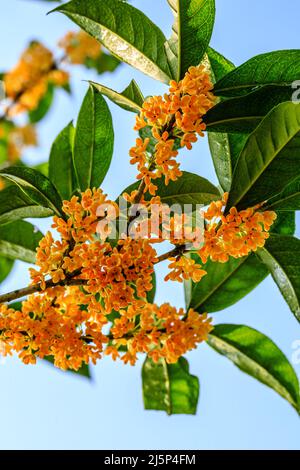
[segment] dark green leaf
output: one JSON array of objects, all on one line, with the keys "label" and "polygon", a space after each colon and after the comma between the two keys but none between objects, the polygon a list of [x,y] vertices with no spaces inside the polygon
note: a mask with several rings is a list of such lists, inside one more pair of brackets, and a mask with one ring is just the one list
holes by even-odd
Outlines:
[{"label": "dark green leaf", "polygon": [[199,394],[199,383],[198,378],[189,374],[189,367],[188,363],[184,358],[180,358],[176,364],[167,364],[164,359],[160,359],[156,364],[148,357],[144,363],[142,372],[144,405],[146,409],[166,411],[168,415],[175,414],[196,414]]},{"label": "dark green leaf", "polygon": [[75,172],[73,164],[73,142],[75,130],[72,122],[66,126],[57,137],[54,142],[51,149],[49,163],[49,178],[53,183],[59,192],[62,199],[69,200],[72,194],[74,189],[76,189]]},{"label": "dark green leaf", "polygon": [[226,96],[234,96],[249,92],[258,86],[267,85],[285,85],[290,86],[295,81],[299,79],[300,73],[300,50],[283,50],[262,54],[254,57],[243,64],[217,82],[215,86],[214,92],[219,95]]},{"label": "dark green leaf", "polygon": [[0,226],[0,255],[5,256],[11,259],[18,259],[30,263],[35,263],[36,255],[36,249],[38,246],[40,241],[43,237],[43,234],[30,223],[23,221],[17,221],[10,224]]},{"label": "dark green leaf", "polygon": [[264,248],[258,250],[257,254],[261,260],[267,267],[270,271],[274,280],[278,286],[289,307],[299,321],[300,321],[300,240],[291,236],[275,235],[271,235],[267,241]]},{"label": "dark green leaf", "polygon": [[228,132],[249,133],[253,131],[267,114],[276,106],[281,103],[291,100],[291,91],[290,87],[266,86],[245,96],[229,99],[221,102],[208,111],[204,118],[208,132]]},{"label": "dark green leaf", "polygon": [[[264,280],[269,273],[268,269],[260,262],[253,253],[249,256],[238,259],[230,258],[227,263],[220,263],[209,261],[202,267],[207,273],[199,283],[195,284],[189,281],[185,282],[185,292],[187,307],[193,308],[201,313],[206,312],[214,312],[223,310],[236,303],[253,290],[258,284]],[[198,262],[200,259],[193,255]]]},{"label": "dark green leaf", "polygon": [[[235,165],[239,155],[244,145],[247,138],[247,134],[229,133],[221,133],[209,132],[208,135],[209,146],[218,180],[223,190],[228,192],[231,186],[232,176]],[[225,75],[235,68],[234,64],[227,59],[222,55],[210,47],[207,52],[208,57],[212,74],[213,80],[220,80]]]},{"label": "dark green leaf", "polygon": [[178,81],[182,78],[190,66],[195,66],[200,63],[206,51],[210,41],[214,24],[215,14],[215,0],[167,0],[175,16],[175,22],[173,26],[173,33],[171,38],[166,45],[166,48],[173,74]]},{"label": "dark green leaf", "polygon": [[285,356],[277,346],[267,337],[258,331],[246,326],[240,325],[221,324],[215,326],[214,330],[209,334],[208,344],[213,347],[216,351],[230,359],[239,369],[255,378],[266,385],[271,388],[284,398],[299,412],[299,384],[297,376],[293,368]]},{"label": "dark green leaf", "polygon": [[298,177],[290,183],[278,194],[272,198],[268,201],[267,208],[277,211],[300,210],[300,177]]},{"label": "dark green leaf", "polygon": [[[195,284],[190,281],[185,281],[185,296],[187,308],[191,307],[200,312],[213,312],[220,311],[236,303],[249,293],[268,276],[269,272],[268,268],[253,253],[247,257],[236,259],[232,258],[226,263],[220,263],[209,261],[203,266],[207,273],[199,283]],[[272,233],[276,233],[293,235],[295,231],[295,214],[292,212],[286,212],[278,216],[271,229]],[[199,257],[193,253],[192,257],[201,264]]]},{"label": "dark green leaf", "polygon": [[113,54],[119,59],[129,64],[148,75],[154,78],[162,81],[168,83],[171,77],[171,74],[166,53],[164,47],[166,39],[161,30],[146,16],[141,11],[122,1],[118,0],[74,0],[56,8],[54,11],[62,12],[83,29],[98,40]]},{"label": "dark green leaf", "polygon": [[32,123],[36,123],[40,121],[45,117],[49,110],[52,104],[54,96],[54,85],[50,83],[48,86],[47,92],[46,93],[41,100],[38,105],[36,109],[33,110],[28,113],[30,122]]},{"label": "dark green leaf", "polygon": [[0,171],[0,176],[7,178],[21,189],[25,194],[28,197],[37,204],[49,209],[58,215],[64,217],[64,215],[61,210],[62,205],[62,201],[56,189],[48,178],[43,175],[38,171],[24,166],[13,166]]},{"label": "dark green leaf", "polygon": [[212,48],[210,46],[207,50],[207,54],[213,75],[214,82],[219,80],[224,77],[224,76],[230,72],[235,69],[235,65],[221,54]]},{"label": "dark green leaf", "polygon": [[12,222],[19,219],[28,218],[38,218],[47,217],[53,215],[53,211],[48,208],[43,207],[37,204],[20,189],[16,186],[12,185],[0,191],[0,225]]},{"label": "dark green leaf", "polygon": [[83,191],[88,188],[99,187],[104,179],[109,168],[111,162],[113,151],[114,136],[111,115],[107,105],[103,97],[94,87],[90,87],[84,99],[79,115],[75,134],[74,147],[74,164],[79,183],[80,189]]},{"label": "dark green leaf", "polygon": [[135,80],[132,80],[128,86],[125,90],[119,93],[103,85],[93,82],[89,83],[98,90],[101,94],[106,96],[113,102],[122,108],[129,111],[139,113],[144,102],[144,98]]},{"label": "dark green leaf", "polygon": [[242,134],[220,133],[209,132],[208,135],[209,146],[218,180],[223,190],[229,192],[231,186],[233,171],[241,151],[243,148],[248,137],[248,134]]},{"label": "dark green leaf", "polygon": [[282,103],[269,113],[259,126],[250,136],[246,143],[244,148],[241,153],[234,171],[232,186],[229,196],[228,207],[236,206],[240,209],[247,208],[264,201],[274,196],[283,190],[285,186],[294,180],[299,173],[300,154],[299,150],[300,112],[300,107],[292,102]]}]

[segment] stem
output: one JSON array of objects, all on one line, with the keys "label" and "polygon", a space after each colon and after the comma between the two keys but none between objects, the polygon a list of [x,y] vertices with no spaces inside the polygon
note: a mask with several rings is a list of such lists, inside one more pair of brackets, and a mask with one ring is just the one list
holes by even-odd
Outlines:
[{"label": "stem", "polygon": [[[42,289],[41,284],[36,284],[23,288],[15,290],[5,294],[0,295],[0,303],[8,303],[13,301],[27,296],[37,292],[43,292],[47,289],[52,288],[59,286],[65,287],[66,286],[79,286],[86,285],[88,281],[84,279],[74,279],[80,273],[77,271],[73,273],[72,277],[67,278],[59,283],[55,283],[51,280],[46,281],[46,289]],[[184,245],[178,245],[173,249],[166,253],[158,257],[157,263],[164,261],[171,257],[177,256],[184,253]]]},{"label": "stem", "polygon": [[[43,290],[40,283],[34,285],[23,288],[10,292],[6,294],[0,295],[0,303],[7,303],[32,294],[36,292],[43,292]],[[87,280],[70,278],[65,280],[58,283],[55,283],[51,280],[46,281],[46,289],[47,289],[59,286],[79,286],[87,284]]]}]

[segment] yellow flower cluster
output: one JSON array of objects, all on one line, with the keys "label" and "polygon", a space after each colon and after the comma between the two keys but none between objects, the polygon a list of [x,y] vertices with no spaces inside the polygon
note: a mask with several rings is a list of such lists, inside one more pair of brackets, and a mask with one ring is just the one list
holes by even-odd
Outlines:
[{"label": "yellow flower cluster", "polygon": [[100,43],[84,31],[81,30],[77,32],[68,32],[65,37],[60,40],[58,44],[60,48],[62,48],[68,61],[73,64],[85,64],[88,59],[96,60],[101,56],[102,52]]},{"label": "yellow flower cluster", "polygon": [[[204,264],[209,259],[215,262],[226,263],[230,257],[239,258],[246,256],[264,246],[266,240],[269,236],[269,231],[277,216],[275,212],[271,211],[260,211],[261,205],[239,211],[234,207],[231,208],[228,214],[223,214],[225,209],[229,193],[225,193],[222,200],[216,202],[212,202],[208,208],[203,214],[205,225],[203,245],[197,252]],[[195,261],[182,255],[179,255],[175,258],[170,258],[171,262],[169,266],[171,272],[166,276],[166,280],[175,280],[181,282],[186,279],[191,278],[194,282],[198,282],[206,273],[199,264],[195,263]]]},{"label": "yellow flower cluster", "polygon": [[139,173],[137,178],[145,181],[145,191],[149,191],[152,196],[158,189],[152,181],[164,175],[166,185],[170,180],[175,181],[182,174],[179,168],[179,164],[176,160],[179,146],[191,149],[193,143],[197,141],[197,136],[203,136],[205,128],[202,118],[214,104],[215,99],[211,91],[213,87],[209,76],[203,65],[196,67],[190,67],[184,78],[180,82],[170,81],[169,95],[149,97],[144,103],[141,112],[136,119],[135,130],[140,130],[147,126],[151,127],[152,135],[156,142],[154,155],[150,155],[147,150],[150,142],[149,138],[137,138],[135,147],[130,150],[131,164],[137,164]]},{"label": "yellow flower cluster", "polygon": [[35,364],[38,358],[53,357],[55,365],[60,368],[77,370],[85,363],[94,363],[102,357],[103,351],[115,359],[120,357],[124,363],[135,364],[138,353],[147,353],[156,361],[160,358],[165,358],[169,363],[176,362],[181,355],[194,348],[201,342],[206,340],[212,326],[206,315],[200,315],[191,309],[185,317],[182,309],[178,311],[167,304],[159,306],[141,301],[137,306],[121,310],[109,334],[103,333],[103,328],[110,323],[103,310],[101,302],[96,300],[95,296],[84,293],[79,287],[56,287],[48,290],[44,293],[30,296],[23,304],[21,312],[0,304],[0,341],[4,355],[16,352],[25,364]]},{"label": "yellow flower cluster", "polygon": [[56,284],[71,278],[84,281],[86,293],[101,296],[106,314],[135,303],[137,299],[144,299],[152,287],[152,277],[156,260],[156,252],[151,246],[148,240],[136,240],[129,238],[119,240],[114,248],[103,239],[107,234],[101,234],[101,239],[95,237],[100,216],[98,208],[116,204],[108,200],[100,189],[93,191],[89,190],[83,193],[81,201],[75,195],[70,202],[65,201],[63,207],[66,219],[55,217],[53,227],[57,229],[62,239],[55,241],[50,231],[41,241],[37,253],[37,264],[39,270],[31,269],[31,275],[34,283],[41,282],[43,287],[46,288],[46,277],[50,278]]},{"label": "yellow flower cluster", "polygon": [[30,111],[36,109],[40,101],[46,93],[49,83],[53,83],[54,85],[61,86],[67,83],[69,79],[68,73],[57,68],[52,52],[38,42],[32,42],[28,48],[23,53],[16,67],[4,75],[4,81],[6,94],[13,104],[9,109],[10,116],[26,111]]}]

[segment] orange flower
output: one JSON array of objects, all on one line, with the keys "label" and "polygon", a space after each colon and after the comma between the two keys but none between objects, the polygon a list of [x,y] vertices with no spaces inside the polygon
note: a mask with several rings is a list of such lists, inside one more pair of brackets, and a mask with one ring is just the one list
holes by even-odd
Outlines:
[{"label": "orange flower", "polygon": [[49,81],[57,86],[61,86],[68,82],[69,77],[66,72],[57,69],[52,52],[38,42],[33,42],[23,53],[16,67],[4,76],[4,80],[7,97],[11,99],[12,105],[10,108],[10,114],[13,115],[26,111],[30,111],[36,109],[40,101],[46,93]]},{"label": "orange flower", "polygon": [[141,139],[137,139],[137,146],[130,150],[131,164],[138,164],[139,173],[137,178],[146,181],[145,190],[154,195],[157,188],[151,181],[164,175],[166,185],[170,180],[174,181],[182,175],[178,164],[175,159],[178,153],[177,149],[180,145],[189,149],[197,140],[197,135],[202,136],[206,127],[202,120],[204,114],[214,105],[215,99],[211,92],[212,86],[209,75],[203,66],[190,68],[183,79],[178,83],[171,81],[169,93],[163,96],[155,96],[148,98],[143,104],[141,113],[136,118],[135,130],[139,130],[147,126],[152,127],[152,135],[157,142],[154,149],[153,158],[150,163],[145,151],[149,143],[149,138],[145,148]]}]

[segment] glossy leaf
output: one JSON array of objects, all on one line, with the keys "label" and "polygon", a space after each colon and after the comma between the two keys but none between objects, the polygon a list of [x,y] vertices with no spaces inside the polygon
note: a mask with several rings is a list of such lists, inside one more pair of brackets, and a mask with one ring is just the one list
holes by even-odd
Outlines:
[{"label": "glossy leaf", "polygon": [[299,148],[300,140],[299,136],[300,126],[300,107],[295,104],[290,102],[283,103],[270,112],[255,131],[250,136],[246,143],[244,148],[241,153],[234,172],[231,191],[229,196],[228,207],[236,206],[240,209],[248,208],[277,194],[288,184],[293,181],[299,172],[300,155]]},{"label": "glossy leaf", "polygon": [[103,85],[93,82],[89,83],[94,87],[103,95],[109,98],[113,102],[117,105],[124,109],[128,111],[139,113],[144,102],[144,98],[135,80],[132,80],[128,86],[125,90],[119,93]]},{"label": "glossy leaf", "polygon": [[284,50],[266,53],[253,57],[217,82],[214,89],[214,93],[224,96],[234,96],[249,92],[259,86],[268,85],[285,85],[290,86],[294,81],[299,80],[300,72],[300,50]]},{"label": "glossy leaf", "polygon": [[160,359],[158,363],[155,363],[148,357],[144,363],[142,372],[144,405],[146,409],[165,411],[168,415],[175,414],[196,414],[199,392],[199,382],[197,377],[190,375],[188,362],[184,358],[180,358],[176,364],[167,364],[164,359]]},{"label": "glossy leaf", "polygon": [[164,47],[166,39],[161,30],[145,15],[141,11],[126,3],[119,0],[74,0],[58,7],[54,10],[63,13],[83,29],[98,40],[113,54],[119,59],[127,63],[155,79],[168,83],[171,77],[171,74],[167,56]]},{"label": "glossy leaf", "polygon": [[[182,206],[185,204],[201,204],[205,205],[211,202],[211,201],[220,199],[220,193],[217,187],[216,187],[206,179],[195,174],[187,172],[183,172],[182,176],[176,182],[170,181],[168,186],[165,185],[164,178],[155,181],[155,183],[158,187],[157,194],[160,196],[162,203],[167,204],[170,206],[174,204],[178,204]],[[138,182],[128,187],[124,192],[129,193],[134,190],[139,186]],[[145,196],[145,200],[150,200],[152,196],[147,193]]]},{"label": "glossy leaf", "polygon": [[35,263],[36,255],[36,249],[40,241],[43,237],[43,234],[30,223],[23,221],[17,221],[10,224],[0,226],[0,255],[5,256],[11,259],[16,259],[31,263]]},{"label": "glossy leaf", "polygon": [[166,49],[168,54],[173,73],[178,81],[182,78],[190,66],[195,66],[200,63],[206,51],[210,41],[214,24],[215,14],[215,0],[167,0],[173,12],[175,19],[173,27],[173,33],[171,38],[166,45]]},{"label": "glossy leaf", "polygon": [[299,176],[285,187],[281,192],[269,200],[267,204],[267,208],[277,211],[281,211],[300,210],[300,176]]},{"label": "glossy leaf", "polygon": [[49,179],[36,170],[22,166],[13,166],[0,171],[0,176],[8,179],[22,190],[25,194],[28,197],[37,204],[49,209],[59,216],[64,216],[61,210],[62,205],[62,201],[56,189]]},{"label": "glossy leaf", "polygon": [[83,191],[88,188],[99,187],[104,179],[109,168],[111,162],[113,151],[114,136],[111,115],[107,105],[101,94],[92,87],[90,87],[85,97],[80,111],[76,128],[74,144],[74,164],[80,188]]},{"label": "glossy leaf", "polygon": [[[223,190],[228,192],[231,186],[232,176],[235,165],[239,155],[244,145],[247,138],[247,134],[210,132],[208,134],[208,140],[211,154],[216,174],[219,182]],[[214,82],[220,79],[235,68],[234,64],[231,62],[218,52],[211,48],[209,48],[207,52],[211,71]]]},{"label": "glossy leaf", "polygon": [[63,200],[69,200],[76,186],[76,181],[75,172],[73,164],[73,143],[75,130],[72,122],[66,126],[57,137],[54,142],[51,149],[49,161],[49,178],[54,184]]},{"label": "glossy leaf", "polygon": [[248,294],[267,277],[269,271],[253,253],[249,256],[238,259],[231,258],[226,264],[209,261],[202,267],[207,271],[207,275],[203,277],[199,283],[194,284],[189,281],[185,282],[185,292],[187,307],[191,307],[201,313],[206,312],[210,313],[223,310],[236,303]]},{"label": "glossy leaf", "polygon": [[221,54],[212,48],[208,46],[207,53],[207,54],[210,66],[212,71],[213,77],[213,81],[215,82],[219,80],[224,77],[224,76],[230,72],[235,69],[235,65]]},{"label": "glossy leaf", "polygon": [[11,185],[1,191],[0,192],[0,225],[6,224],[20,219],[29,218],[38,218],[47,217],[53,215],[53,211],[51,209],[43,207],[37,204],[20,189],[17,186]]},{"label": "glossy leaf", "polygon": [[249,133],[253,131],[260,123],[265,116],[276,106],[281,103],[291,100],[291,91],[290,87],[266,86],[245,96],[229,99],[222,101],[208,111],[203,120],[206,124],[208,132],[226,132]]},{"label": "glossy leaf", "polygon": [[245,134],[219,133],[209,132],[208,135],[209,146],[218,180],[222,188],[225,192],[229,192],[231,187],[232,177],[235,165],[249,135]]},{"label": "glossy leaf", "polygon": [[221,324],[215,326],[214,330],[209,334],[208,344],[213,347],[216,351],[230,359],[239,369],[255,378],[266,385],[271,388],[284,398],[299,412],[299,384],[297,376],[293,368],[286,357],[276,345],[266,336],[258,331],[246,326],[240,325]]},{"label": "glossy leaf", "polygon": [[264,248],[260,249],[257,253],[262,262],[267,266],[287,303],[294,314],[298,321],[300,321],[300,240],[291,236],[275,235],[274,233],[267,241]]}]

